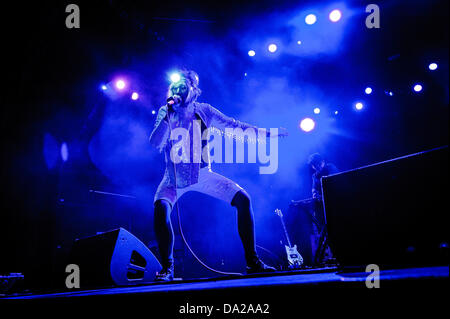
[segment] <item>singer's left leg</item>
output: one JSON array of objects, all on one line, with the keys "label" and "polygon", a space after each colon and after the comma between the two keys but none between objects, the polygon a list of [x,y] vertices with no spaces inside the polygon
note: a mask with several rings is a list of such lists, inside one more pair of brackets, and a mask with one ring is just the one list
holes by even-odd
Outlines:
[{"label": "singer's left leg", "polygon": [[237,211],[237,218],[238,232],[244,248],[245,256],[248,265],[250,264],[258,258],[257,256],[255,242],[255,234],[254,217],[253,213],[250,199],[248,195],[243,191],[238,191],[231,202],[232,206],[236,207]]}]

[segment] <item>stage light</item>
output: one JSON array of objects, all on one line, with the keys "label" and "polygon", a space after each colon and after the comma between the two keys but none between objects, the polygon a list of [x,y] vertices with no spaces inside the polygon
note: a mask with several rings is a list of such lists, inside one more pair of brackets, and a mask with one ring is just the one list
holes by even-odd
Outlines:
[{"label": "stage light", "polygon": [[156,111],[155,110],[151,110],[153,111],[150,113],[155,114],[156,114]]},{"label": "stage light", "polygon": [[330,21],[335,22],[339,21],[341,19],[342,15],[340,11],[336,9],[332,11],[331,11],[329,15],[329,17]]},{"label": "stage light", "polygon": [[106,89],[107,91],[107,86],[106,85],[102,85],[101,88],[101,89],[105,91]]},{"label": "stage light", "polygon": [[320,112],[320,108],[314,108],[314,112],[315,114],[319,114]]},{"label": "stage light", "polygon": [[253,50],[249,50],[248,53],[248,55],[252,57],[255,56],[256,52]]},{"label": "stage light", "polygon": [[132,101],[133,100],[137,100],[139,98],[139,94],[137,92],[133,92],[131,96]]},{"label": "stage light", "polygon": [[179,73],[174,73],[170,75],[170,79],[172,83],[176,83],[180,81],[181,79],[181,77]]},{"label": "stage light", "polygon": [[68,151],[68,147],[66,143],[64,141],[61,146],[61,147],[60,151],[62,160],[65,162],[68,160],[69,155]]},{"label": "stage light", "polygon": [[273,53],[277,50],[277,46],[275,44],[271,44],[268,46],[268,50]]},{"label": "stage light", "polygon": [[428,67],[430,68],[428,69],[433,71],[437,69],[438,67],[439,66],[435,63],[430,63]]},{"label": "stage light", "polygon": [[317,20],[316,16],[314,14],[310,14],[306,16],[305,20],[306,24],[310,25],[314,24]]},{"label": "stage light", "polygon": [[361,110],[363,108],[363,104],[361,102],[357,102],[355,105],[355,107],[357,110]]},{"label": "stage light", "polygon": [[413,88],[415,92],[419,92],[422,91],[423,88],[422,85],[419,84],[415,84]]},{"label": "stage light", "polygon": [[302,42],[299,40],[297,42],[298,45],[301,45]]},{"label": "stage light", "polygon": [[373,90],[371,89],[373,88],[368,87],[365,89],[365,93],[367,94],[371,94]]},{"label": "stage light", "polygon": [[244,73],[245,78],[248,74],[246,73]]},{"label": "stage light", "polygon": [[123,80],[117,80],[115,86],[116,84],[116,88],[120,90],[124,89],[126,84],[125,83]]},{"label": "stage light", "polygon": [[315,126],[315,121],[310,118],[304,118],[300,123],[300,127],[303,131],[308,132],[312,131],[313,130]]},{"label": "stage light", "polygon": [[334,113],[336,116],[338,113],[337,109]]}]

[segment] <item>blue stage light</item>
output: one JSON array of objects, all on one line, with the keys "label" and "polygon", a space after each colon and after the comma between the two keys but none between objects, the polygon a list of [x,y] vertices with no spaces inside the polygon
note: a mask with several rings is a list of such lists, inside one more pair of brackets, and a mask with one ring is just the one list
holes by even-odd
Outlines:
[{"label": "blue stage light", "polygon": [[132,101],[133,100],[137,100],[139,98],[139,94],[137,92],[133,92],[131,96]]},{"label": "blue stage light", "polygon": [[150,113],[155,114],[156,114],[156,111],[155,110],[151,110],[153,111]]},{"label": "blue stage light", "polygon": [[367,94],[371,94],[373,90],[371,89],[373,88],[368,87],[365,89],[365,93]]},{"label": "blue stage light", "polygon": [[341,19],[342,15],[341,11],[336,9],[332,11],[331,11],[329,15],[329,17],[330,21],[335,22],[339,21]]},{"label": "blue stage light", "polygon": [[69,156],[68,147],[66,143],[64,141],[61,146],[61,150],[60,151],[62,160],[65,162],[67,161]]},{"label": "blue stage light", "polygon": [[305,23],[309,25],[310,25],[314,24],[317,20],[317,17],[313,14],[308,14],[305,18]]},{"label": "blue stage light", "polygon": [[433,71],[437,69],[438,67],[439,66],[435,63],[430,63],[428,67],[430,68],[428,69]]},{"label": "blue stage light", "polygon": [[357,110],[361,110],[363,108],[363,104],[361,102],[357,102],[355,105],[355,107]]},{"label": "blue stage light", "polygon": [[299,39],[297,42],[298,45],[301,45],[302,43]]},{"label": "blue stage light", "polygon": [[176,83],[180,81],[181,79],[181,77],[179,73],[173,73],[170,75],[170,79],[172,83]]},{"label": "blue stage light", "polygon": [[336,116],[338,113],[337,109],[334,113]]},{"label": "blue stage light", "polygon": [[271,44],[268,46],[268,50],[273,53],[277,50],[277,45],[275,44]]},{"label": "blue stage light", "polygon": [[252,57],[255,56],[256,52],[253,50],[249,50],[248,53],[248,55]]},{"label": "blue stage light", "polygon": [[320,112],[320,108],[316,108],[318,107],[314,108],[314,112],[315,114],[319,114]]},{"label": "blue stage light", "polygon": [[101,89],[105,91],[106,89],[107,91],[107,86],[106,85],[102,85],[101,88]]},{"label": "blue stage light", "polygon": [[419,92],[422,91],[423,88],[421,84],[415,84],[413,88],[415,92]]},{"label": "blue stage light", "polygon": [[300,123],[300,127],[303,131],[308,132],[312,131],[313,130],[315,126],[315,121],[310,118],[304,118]]}]

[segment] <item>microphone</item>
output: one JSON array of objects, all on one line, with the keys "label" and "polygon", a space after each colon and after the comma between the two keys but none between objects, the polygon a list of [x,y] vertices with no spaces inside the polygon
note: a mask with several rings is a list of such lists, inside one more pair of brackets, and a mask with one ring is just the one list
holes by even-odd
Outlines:
[{"label": "microphone", "polygon": [[180,104],[181,102],[181,97],[177,96],[179,95],[175,95],[173,96],[172,96],[168,98],[167,99],[167,104],[170,106],[177,105],[175,104]]}]

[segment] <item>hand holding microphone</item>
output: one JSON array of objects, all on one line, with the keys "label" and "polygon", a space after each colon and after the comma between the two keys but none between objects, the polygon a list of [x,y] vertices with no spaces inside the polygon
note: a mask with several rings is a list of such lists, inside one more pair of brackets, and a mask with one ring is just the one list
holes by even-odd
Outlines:
[{"label": "hand holding microphone", "polygon": [[181,97],[177,95],[174,95],[167,98],[167,106],[168,104],[169,108],[171,108],[175,105],[177,105],[181,103]]},{"label": "hand holding microphone", "polygon": [[174,118],[171,114],[176,112],[175,108],[174,110],[174,105],[179,105],[181,102],[181,97],[177,95],[173,95],[173,96],[168,97],[166,101],[167,101],[167,106],[168,110],[167,117],[169,121],[169,122],[173,120],[174,120]]}]

